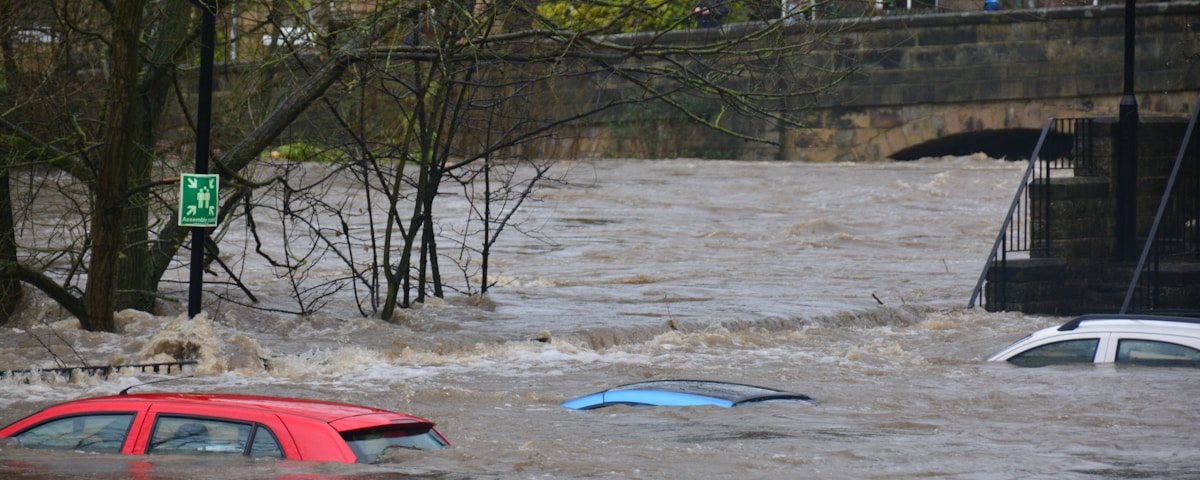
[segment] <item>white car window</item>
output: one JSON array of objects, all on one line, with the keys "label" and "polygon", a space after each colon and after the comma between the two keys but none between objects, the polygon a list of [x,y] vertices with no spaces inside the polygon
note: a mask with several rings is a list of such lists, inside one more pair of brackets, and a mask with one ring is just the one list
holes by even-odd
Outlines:
[{"label": "white car window", "polygon": [[1011,358],[1009,362],[1019,366],[1030,367],[1071,363],[1090,363],[1094,361],[1096,350],[1099,342],[1099,338],[1087,338],[1051,343],[1027,350]]},{"label": "white car window", "polygon": [[1168,366],[1200,366],[1200,351],[1189,347],[1167,342],[1138,339],[1123,339],[1118,342],[1117,354],[1115,361],[1119,363],[1127,363],[1145,365]]}]

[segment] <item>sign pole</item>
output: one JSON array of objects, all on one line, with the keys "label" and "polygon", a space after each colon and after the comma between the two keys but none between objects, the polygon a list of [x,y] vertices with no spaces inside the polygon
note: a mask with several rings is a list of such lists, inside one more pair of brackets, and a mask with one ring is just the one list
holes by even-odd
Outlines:
[{"label": "sign pole", "polygon": [[[197,136],[195,152],[195,174],[208,175],[208,159],[210,152],[210,128],[213,82],[213,71],[215,36],[215,0],[210,4],[202,0],[196,2],[202,10],[202,26],[200,48],[200,67],[197,118]],[[201,312],[205,242],[207,230],[205,226],[192,227],[192,234],[188,312],[189,318],[193,318]],[[211,200],[215,208],[216,191],[213,189]],[[185,213],[181,204],[180,217],[182,222]]]}]

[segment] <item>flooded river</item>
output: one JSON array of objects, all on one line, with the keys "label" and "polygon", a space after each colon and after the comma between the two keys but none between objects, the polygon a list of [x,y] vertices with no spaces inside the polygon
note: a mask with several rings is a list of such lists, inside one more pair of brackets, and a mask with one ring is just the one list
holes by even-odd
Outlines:
[{"label": "flooded river", "polygon": [[[201,361],[190,377],[135,389],[262,393],[361,403],[433,419],[454,446],[381,465],[324,465],[271,461],[224,462],[29,451],[0,443],[0,478],[496,478],[637,478],[1023,479],[1200,478],[1200,381],[1194,369],[1088,366],[1027,369],[982,360],[1035,328],[1056,324],[1064,319],[965,308],[1024,165],[979,157],[957,157],[902,163],[828,164],[678,160],[569,162],[559,165],[570,184],[547,186],[526,209],[525,225],[536,226],[537,236],[502,236],[490,270],[501,282],[480,306],[455,295],[406,312],[396,325],[358,316],[351,299],[337,299],[324,314],[307,318],[255,313],[211,301],[197,319],[125,312],[120,315],[124,335],[86,333],[52,307],[34,306],[39,316],[29,329],[0,329],[0,369],[54,367],[46,348],[98,364],[164,360],[183,343],[199,348]],[[816,397],[820,405],[766,404],[735,408],[613,408],[579,412],[559,407],[565,400],[627,382],[672,378],[734,381],[799,392]],[[115,392],[168,375],[127,372],[108,378],[0,382],[0,423],[7,423],[50,403]],[[266,303],[283,296],[269,270],[248,276]]]}]

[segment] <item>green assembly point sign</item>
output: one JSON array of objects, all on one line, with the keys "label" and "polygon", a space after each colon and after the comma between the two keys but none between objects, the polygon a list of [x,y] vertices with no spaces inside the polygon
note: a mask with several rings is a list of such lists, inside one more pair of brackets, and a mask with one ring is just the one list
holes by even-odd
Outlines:
[{"label": "green assembly point sign", "polygon": [[191,174],[183,173],[181,177],[180,185],[179,226],[184,227],[217,227],[217,206],[219,175],[215,174]]}]

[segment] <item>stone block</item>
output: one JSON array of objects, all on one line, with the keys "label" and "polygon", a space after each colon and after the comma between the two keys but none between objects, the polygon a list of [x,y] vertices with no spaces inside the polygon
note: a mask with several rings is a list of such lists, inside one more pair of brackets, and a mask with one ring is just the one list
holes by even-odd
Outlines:
[{"label": "stone block", "polygon": [[[1157,280],[1159,284],[1183,288],[1200,288],[1200,263],[1192,262],[1173,262],[1160,264],[1159,270],[1158,274],[1149,280]],[[1197,296],[1198,302],[1200,304],[1200,296]]]},{"label": "stone block", "polygon": [[1114,242],[1111,237],[1093,237],[1089,238],[1051,238],[1050,252],[1069,262],[1090,261],[1106,261],[1112,258],[1114,254]]},{"label": "stone block", "polygon": [[952,26],[946,26],[944,27],[924,29],[915,36],[916,40],[916,45],[924,47],[931,46],[958,46],[966,44],[974,44],[978,42],[977,28],[960,28]]},{"label": "stone block", "polygon": [[[1046,200],[1055,201],[1079,201],[1086,200],[1107,199],[1109,195],[1110,183],[1109,179],[1101,177],[1091,176],[1089,177],[1055,177],[1033,182],[1029,185],[1028,190],[1029,197],[1032,202],[1038,202]],[[1089,203],[1088,208],[1098,206]]]},{"label": "stone block", "polygon": [[1111,313],[1119,311],[1124,299],[1124,292],[1104,291],[1100,291],[1088,290],[1076,301],[1071,309],[1073,315],[1077,315],[1093,313]]},{"label": "stone block", "polygon": [[1066,262],[1060,258],[1031,258],[1027,259],[1011,259],[1006,262],[995,262],[988,271],[988,282],[999,281],[1002,277],[1012,284],[1020,284],[1050,281],[1061,279],[1066,271]]}]

